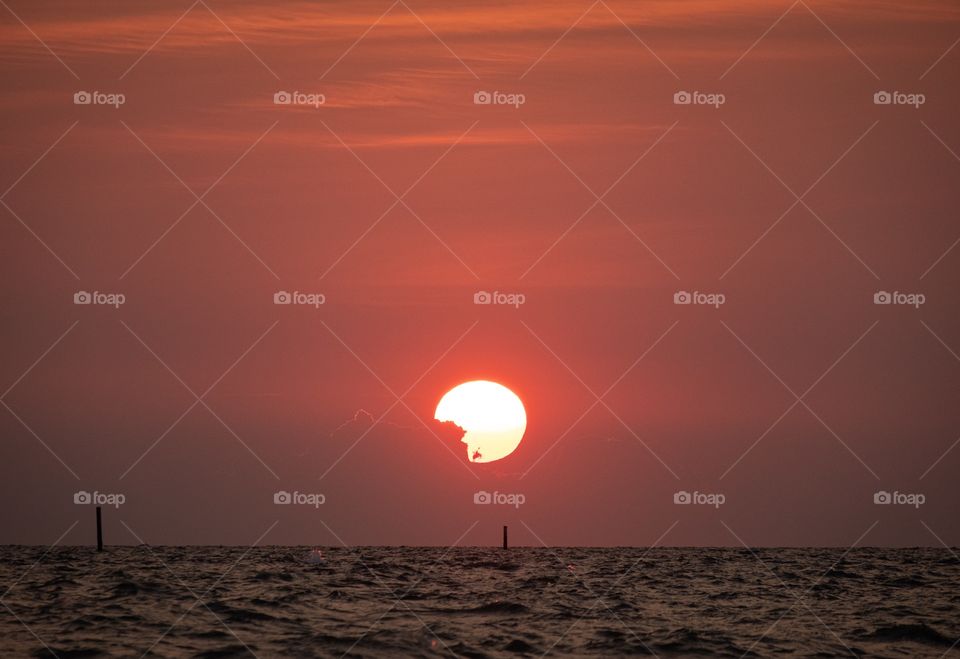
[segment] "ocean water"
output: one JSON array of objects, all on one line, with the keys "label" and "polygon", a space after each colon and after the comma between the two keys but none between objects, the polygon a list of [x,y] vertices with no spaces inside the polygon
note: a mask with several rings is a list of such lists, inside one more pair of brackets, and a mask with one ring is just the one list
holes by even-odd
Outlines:
[{"label": "ocean water", "polygon": [[226,657],[455,656],[474,657],[559,655],[564,656],[823,656],[922,657],[960,656],[960,563],[950,550],[920,549],[740,549],[540,548],[377,548],[325,549],[321,564],[305,564],[308,548],[113,547],[101,554],[82,548],[6,547],[0,547],[4,607],[0,608],[0,657]]}]

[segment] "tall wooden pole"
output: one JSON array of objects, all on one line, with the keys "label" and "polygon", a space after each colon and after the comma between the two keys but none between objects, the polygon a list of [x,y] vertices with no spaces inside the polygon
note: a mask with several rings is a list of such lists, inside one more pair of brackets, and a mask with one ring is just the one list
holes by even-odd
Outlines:
[{"label": "tall wooden pole", "polygon": [[101,507],[97,505],[96,510],[96,520],[97,542],[97,551],[103,551],[102,521],[101,512]]},{"label": "tall wooden pole", "polygon": [[505,524],[503,527],[503,541],[502,545],[503,549],[507,549],[508,547],[508,528]]}]

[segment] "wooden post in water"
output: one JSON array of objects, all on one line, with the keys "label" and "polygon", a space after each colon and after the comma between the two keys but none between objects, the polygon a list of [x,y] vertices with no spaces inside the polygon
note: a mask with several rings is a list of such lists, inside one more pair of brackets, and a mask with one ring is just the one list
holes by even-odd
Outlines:
[{"label": "wooden post in water", "polygon": [[103,551],[102,523],[101,514],[101,507],[97,505],[96,510],[96,520],[97,542],[97,551]]},{"label": "wooden post in water", "polygon": [[503,549],[507,549],[508,547],[508,528],[505,524],[503,527],[503,541],[502,545]]}]

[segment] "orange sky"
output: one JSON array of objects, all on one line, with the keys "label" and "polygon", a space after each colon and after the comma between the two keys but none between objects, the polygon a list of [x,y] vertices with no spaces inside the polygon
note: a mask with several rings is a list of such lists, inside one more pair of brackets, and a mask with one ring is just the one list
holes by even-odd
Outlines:
[{"label": "orange sky", "polygon": [[[737,544],[718,519],[755,544],[850,544],[878,517],[873,544],[939,544],[919,519],[950,544],[960,543],[954,510],[960,451],[945,453],[959,436],[960,318],[957,313],[960,154],[960,11],[950,2],[557,2],[545,3],[295,2],[77,3],[17,1],[0,10],[0,177],[3,283],[0,493],[37,504],[12,513],[0,542],[52,542],[79,514],[69,498],[76,489],[126,492],[124,518],[155,543],[249,543],[279,515],[269,496],[276,489],[325,492],[324,521],[350,544],[447,544],[480,519],[466,543],[487,544],[500,523],[527,524],[550,544],[644,544],[680,519],[665,544]],[[511,459],[483,468],[463,466],[423,424],[449,386],[472,378],[501,381],[523,397],[529,416],[528,436]],[[334,543],[310,510],[285,510],[272,542]],[[524,492],[528,501],[521,510],[477,509],[470,498],[477,489]],[[878,489],[927,493],[921,510],[876,509],[870,497]],[[675,490],[725,492],[728,502],[720,512],[673,506]],[[522,292],[527,302],[519,309],[473,305],[476,290]],[[72,304],[76,290],[122,292],[128,301],[119,309]],[[272,304],[277,290],[324,293],[320,309]],[[924,293],[922,308],[873,305],[878,290]],[[723,293],[722,308],[674,305],[679,290]],[[875,105],[875,92],[924,93],[922,107]],[[675,92],[723,93],[720,107],[674,105]],[[325,95],[322,107],[274,105],[277,91]],[[477,91],[523,94],[521,107],[473,104]],[[125,95],[121,107],[73,104],[77,91]],[[380,417],[411,384],[412,388],[369,433],[359,409]],[[86,542],[80,529],[65,542]]]}]

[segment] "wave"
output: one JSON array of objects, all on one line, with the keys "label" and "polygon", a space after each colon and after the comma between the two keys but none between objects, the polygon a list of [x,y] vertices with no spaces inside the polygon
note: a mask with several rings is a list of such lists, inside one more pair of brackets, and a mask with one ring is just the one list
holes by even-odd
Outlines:
[{"label": "wave", "polygon": [[[232,657],[249,654],[244,643],[259,656],[482,656],[659,654],[663,658],[683,656],[833,656],[853,651],[872,656],[941,656],[960,635],[960,564],[944,550],[922,549],[883,550],[799,549],[765,549],[757,557],[745,550],[708,549],[562,548],[557,550],[480,548],[323,548],[324,564],[308,566],[301,561],[308,548],[157,547],[153,548],[113,548],[99,556],[81,548],[55,547],[38,563],[42,550],[4,547],[0,551],[0,583],[14,584],[3,601],[15,615],[0,616],[0,656],[51,656],[39,637],[60,657],[124,657],[144,655],[154,640],[170,630],[151,651],[156,656]],[[796,601],[802,594],[814,615]]]},{"label": "wave", "polygon": [[865,637],[865,640],[879,641],[887,643],[903,641],[938,646],[951,647],[955,642],[924,623],[911,623],[909,624],[898,624],[879,627]]}]

